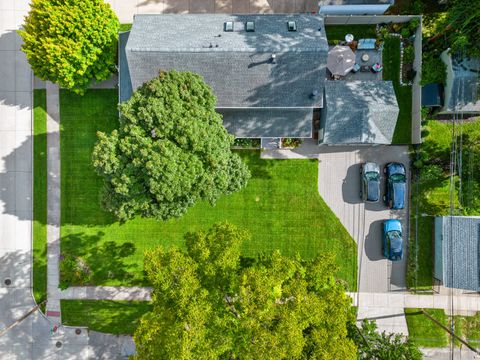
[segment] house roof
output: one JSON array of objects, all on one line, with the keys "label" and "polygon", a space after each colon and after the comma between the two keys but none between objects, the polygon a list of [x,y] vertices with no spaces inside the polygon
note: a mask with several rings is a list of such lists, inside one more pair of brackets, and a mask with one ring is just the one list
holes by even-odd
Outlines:
[{"label": "house roof", "polygon": [[435,275],[444,277],[441,279],[445,287],[455,288],[476,291],[480,291],[480,268],[479,264],[480,256],[480,217],[448,216],[435,218]]},{"label": "house roof", "polygon": [[459,60],[454,58],[447,61],[447,85],[445,91],[446,109],[447,111],[470,112],[480,112],[480,94],[479,90],[480,84],[480,59],[478,58]]},{"label": "house roof", "polygon": [[326,104],[322,110],[323,132],[323,143],[328,144],[391,144],[399,112],[398,106],[392,82],[388,81],[327,81],[325,85],[325,92]]},{"label": "house roof", "polygon": [[[314,91],[322,94],[325,77],[325,67],[328,48],[322,16],[308,14],[274,15],[266,14],[260,15],[187,14],[166,14],[162,15],[136,15],[125,50],[133,90],[157,75],[159,70],[190,71],[201,74],[217,95],[217,107],[248,107],[252,108],[265,107],[322,107],[322,96],[311,96]],[[225,33],[223,24],[228,21],[234,21],[234,31]],[[255,32],[246,32],[244,24],[248,21],[255,22]],[[297,31],[287,31],[287,21],[296,21]],[[271,62],[272,53],[276,56],[275,64]]]},{"label": "house roof", "polygon": [[270,137],[291,137],[308,138],[312,137],[312,122],[313,110],[310,108],[292,108],[288,109],[270,108],[263,108],[252,111],[249,109],[229,109],[226,108],[217,110],[223,115],[223,123],[228,132],[238,137],[252,138],[265,137],[265,133]]}]

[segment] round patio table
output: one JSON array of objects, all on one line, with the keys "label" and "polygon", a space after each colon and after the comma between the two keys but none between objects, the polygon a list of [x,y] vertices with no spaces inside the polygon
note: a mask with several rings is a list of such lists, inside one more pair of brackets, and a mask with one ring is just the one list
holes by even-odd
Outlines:
[{"label": "round patio table", "polygon": [[363,62],[367,62],[369,59],[369,55],[367,53],[363,53],[361,57],[361,59]]}]

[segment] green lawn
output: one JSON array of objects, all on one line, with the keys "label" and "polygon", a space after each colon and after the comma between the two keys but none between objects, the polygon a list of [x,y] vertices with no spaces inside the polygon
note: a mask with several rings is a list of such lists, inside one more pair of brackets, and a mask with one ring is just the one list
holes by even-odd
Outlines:
[{"label": "green lawn", "polygon": [[[447,332],[437,325],[427,317],[421,313],[420,309],[411,308],[409,309],[405,309],[406,318],[409,334],[409,338],[413,340],[418,346],[425,347],[444,347],[448,345],[448,339]],[[443,310],[435,309],[425,309],[429,314],[441,323],[446,326],[448,320]]]},{"label": "green lawn", "polygon": [[116,90],[89,90],[83,98],[63,90],[60,94],[62,127],[61,140],[62,172],[62,253],[79,257],[88,264],[93,273],[91,283],[98,285],[135,285],[144,284],[143,271],[143,255],[145,250],[158,245],[174,245],[183,246],[183,235],[187,232],[208,228],[215,222],[227,220],[251,232],[251,240],[243,245],[243,255],[248,256],[279,249],[285,254],[291,255],[298,253],[305,258],[311,258],[319,253],[330,251],[336,254],[339,267],[339,277],[346,282],[350,290],[356,290],[356,245],[339,221],[320,197],[317,190],[318,162],[313,160],[260,160],[258,151],[240,151],[241,156],[248,164],[253,176],[247,188],[238,193],[221,198],[214,208],[204,202],[198,204],[180,219],[163,222],[140,218],[121,224],[100,208],[103,180],[93,172],[91,164],[91,152],[96,139],[96,131],[110,131],[117,126]]},{"label": "green lawn", "polygon": [[46,91],[42,89],[36,89],[34,92],[34,107],[33,111],[34,119],[34,139],[33,143],[34,149],[33,161],[34,171],[33,196],[33,252],[34,256],[33,263],[33,291],[36,302],[39,303],[46,299],[46,246],[47,242],[46,235],[47,205],[47,162],[46,153],[47,149],[46,140]]},{"label": "green lawn", "polygon": [[384,67],[383,72],[383,80],[392,80],[400,112],[395,129],[393,140],[393,144],[411,144],[412,112],[412,86],[402,86],[399,79],[400,73],[400,37],[386,37],[384,44],[384,49],[382,54]]},{"label": "green lawn", "polygon": [[61,300],[62,322],[64,325],[75,326],[87,326],[91,330],[107,333],[116,334],[133,334],[139,323],[141,316],[147,312],[151,311],[152,307],[149,302],[131,301],[112,301],[104,300],[100,301],[94,300]]},{"label": "green lawn", "polygon": [[131,29],[132,25],[131,23],[123,23],[125,24],[120,24],[119,31],[120,32],[129,31]]},{"label": "green lawn", "polygon": [[331,43],[331,41],[336,40],[345,41],[345,35],[350,33],[354,35],[354,39],[357,40],[364,38],[376,38],[376,25],[352,25],[329,25],[325,26],[325,29],[328,41]]}]

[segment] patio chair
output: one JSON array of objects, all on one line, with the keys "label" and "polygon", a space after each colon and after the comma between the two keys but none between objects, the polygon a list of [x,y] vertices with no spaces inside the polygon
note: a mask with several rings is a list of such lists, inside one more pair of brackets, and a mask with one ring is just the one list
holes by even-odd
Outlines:
[{"label": "patio chair", "polygon": [[352,72],[355,73],[356,73],[360,70],[361,66],[359,64],[355,63],[352,69]]}]

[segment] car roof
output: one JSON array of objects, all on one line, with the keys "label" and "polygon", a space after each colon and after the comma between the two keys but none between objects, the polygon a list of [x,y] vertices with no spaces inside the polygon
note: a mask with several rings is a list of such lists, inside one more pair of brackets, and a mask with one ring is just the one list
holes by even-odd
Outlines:
[{"label": "car roof", "polygon": [[404,207],[405,189],[406,187],[404,182],[396,182],[394,183],[393,184],[393,193],[392,198],[394,207]]}]

